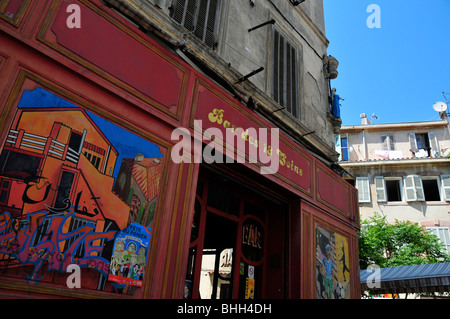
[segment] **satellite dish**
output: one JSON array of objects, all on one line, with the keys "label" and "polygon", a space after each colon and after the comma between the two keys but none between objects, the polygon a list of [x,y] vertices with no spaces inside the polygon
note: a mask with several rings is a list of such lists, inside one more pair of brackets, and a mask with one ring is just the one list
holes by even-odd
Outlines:
[{"label": "satellite dish", "polygon": [[437,102],[433,104],[433,109],[438,112],[445,112],[447,109],[447,104],[443,102]]}]

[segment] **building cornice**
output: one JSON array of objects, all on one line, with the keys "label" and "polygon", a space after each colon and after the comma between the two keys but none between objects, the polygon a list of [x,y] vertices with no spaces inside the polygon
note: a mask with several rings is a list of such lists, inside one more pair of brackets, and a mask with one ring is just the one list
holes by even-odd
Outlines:
[{"label": "building cornice", "polygon": [[397,123],[377,124],[345,126],[341,126],[341,133],[355,133],[363,131],[395,131],[412,130],[423,129],[442,128],[448,126],[449,122],[446,120],[441,120],[437,121],[412,122]]},{"label": "building cornice", "polygon": [[389,165],[396,166],[418,165],[422,165],[431,164],[435,165],[438,164],[450,164],[450,158],[440,157],[438,158],[407,158],[401,159],[379,160],[353,161],[339,162],[339,165],[344,168],[359,167],[364,167]]}]

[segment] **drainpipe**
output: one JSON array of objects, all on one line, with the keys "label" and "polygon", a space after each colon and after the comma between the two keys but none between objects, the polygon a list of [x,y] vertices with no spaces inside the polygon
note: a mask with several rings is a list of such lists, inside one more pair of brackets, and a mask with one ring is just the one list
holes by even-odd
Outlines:
[{"label": "drainpipe", "polygon": [[363,148],[363,156],[364,160],[367,160],[367,148],[365,136],[365,132],[363,128],[362,130],[362,134]]}]

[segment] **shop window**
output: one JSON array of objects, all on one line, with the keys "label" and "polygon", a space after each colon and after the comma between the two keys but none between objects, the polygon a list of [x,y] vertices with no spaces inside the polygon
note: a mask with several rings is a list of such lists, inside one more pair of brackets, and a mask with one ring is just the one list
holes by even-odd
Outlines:
[{"label": "shop window", "polygon": [[371,202],[370,193],[370,187],[369,178],[367,177],[357,177],[356,180],[356,187],[358,190],[358,201],[361,203],[367,203]]},{"label": "shop window", "polygon": [[278,31],[274,30],[273,64],[273,99],[282,106],[295,117],[298,117],[298,86],[297,53],[296,47],[285,37]]},{"label": "shop window", "polygon": [[172,9],[171,17],[178,23],[183,26],[203,42],[209,47],[212,48],[216,48],[216,36],[220,5],[220,1],[216,0],[175,0]]}]

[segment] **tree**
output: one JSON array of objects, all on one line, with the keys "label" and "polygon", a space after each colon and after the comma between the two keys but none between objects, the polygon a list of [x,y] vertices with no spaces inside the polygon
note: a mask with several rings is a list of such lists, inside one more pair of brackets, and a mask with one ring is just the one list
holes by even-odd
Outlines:
[{"label": "tree", "polygon": [[370,264],[375,264],[382,268],[389,267],[434,263],[450,261],[450,257],[445,251],[442,244],[437,236],[426,231],[425,227],[409,221],[400,221],[396,220],[394,224],[388,223],[385,217],[376,212],[374,216],[362,221],[359,236],[360,268],[365,270]]}]

